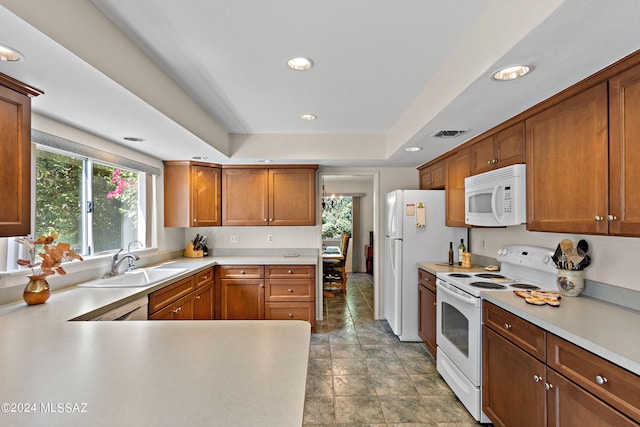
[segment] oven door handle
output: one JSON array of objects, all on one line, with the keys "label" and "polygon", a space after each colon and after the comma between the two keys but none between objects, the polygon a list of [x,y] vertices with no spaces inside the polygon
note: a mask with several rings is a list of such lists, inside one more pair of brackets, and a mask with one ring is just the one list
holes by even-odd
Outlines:
[{"label": "oven door handle", "polygon": [[478,306],[480,299],[473,296],[467,294],[462,291],[457,292],[456,290],[450,288],[449,285],[441,283],[437,283],[438,287],[438,292],[443,291],[448,295],[457,299],[464,303],[469,305]]}]

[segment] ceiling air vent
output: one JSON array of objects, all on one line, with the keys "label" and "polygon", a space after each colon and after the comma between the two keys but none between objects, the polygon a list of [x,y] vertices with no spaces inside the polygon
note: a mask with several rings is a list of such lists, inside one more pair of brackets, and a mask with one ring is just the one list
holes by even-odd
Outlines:
[{"label": "ceiling air vent", "polygon": [[467,130],[440,130],[431,135],[437,138],[454,138],[462,134],[467,132]]}]

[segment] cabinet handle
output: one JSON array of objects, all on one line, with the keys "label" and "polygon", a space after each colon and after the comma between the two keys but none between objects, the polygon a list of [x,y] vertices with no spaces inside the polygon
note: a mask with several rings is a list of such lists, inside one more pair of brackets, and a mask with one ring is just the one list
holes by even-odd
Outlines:
[{"label": "cabinet handle", "polygon": [[595,221],[600,222],[598,221],[603,221],[604,218],[602,216],[596,215],[594,218]]},{"label": "cabinet handle", "polygon": [[492,160],[488,160],[487,163],[487,165],[490,165],[492,162]]},{"label": "cabinet handle", "polygon": [[204,280],[208,279],[208,275],[204,275],[206,276],[203,276],[203,280]]},{"label": "cabinet handle", "polygon": [[512,329],[512,325],[511,325],[507,323],[505,323],[504,326],[505,329],[510,330]]},{"label": "cabinet handle", "polygon": [[271,218],[269,218],[269,222],[272,222],[274,220]]},{"label": "cabinet handle", "polygon": [[266,286],[264,284],[260,284],[259,287],[263,288]]},{"label": "cabinet handle", "polygon": [[196,300],[200,300],[201,298],[201,297],[199,294],[197,297],[196,295]]},{"label": "cabinet handle", "polygon": [[292,270],[288,270],[288,274],[293,274],[293,271]]},{"label": "cabinet handle", "polygon": [[604,384],[608,383],[608,379],[607,378],[603,376],[597,375],[595,378],[596,383],[600,385],[604,385]]},{"label": "cabinet handle", "polygon": [[554,386],[553,385],[549,383],[545,383],[545,389],[548,391],[554,388]]},{"label": "cabinet handle", "polygon": [[268,221],[267,218],[264,218],[263,221],[266,222]]},{"label": "cabinet handle", "polygon": [[198,221],[195,217],[193,220],[194,224],[195,223]]},{"label": "cabinet handle", "polygon": [[288,289],[289,294],[290,293],[293,293],[293,290],[292,289]]},{"label": "cabinet handle", "polygon": [[179,307],[174,310],[173,311],[174,314],[176,314],[181,311],[181,307]]},{"label": "cabinet handle", "polygon": [[618,218],[614,215],[610,214],[607,216],[607,220],[610,221],[616,221],[617,219]]},{"label": "cabinet handle", "polygon": [[292,313],[289,313],[288,316],[289,318],[293,318],[294,317]]},{"label": "cabinet handle", "polygon": [[242,269],[240,272],[241,275],[244,275],[245,273],[244,269],[243,271]]},{"label": "cabinet handle", "polygon": [[544,379],[536,374],[535,373],[533,377],[534,381],[534,382],[538,383],[539,382],[543,380]]}]

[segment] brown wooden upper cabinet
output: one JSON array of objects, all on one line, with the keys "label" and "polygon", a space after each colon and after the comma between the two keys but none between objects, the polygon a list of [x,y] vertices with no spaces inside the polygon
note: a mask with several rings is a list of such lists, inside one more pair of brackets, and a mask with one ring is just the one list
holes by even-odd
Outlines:
[{"label": "brown wooden upper cabinet", "polygon": [[445,164],[444,160],[442,160],[421,169],[419,173],[419,177],[420,181],[419,188],[424,190],[443,189],[445,188]]},{"label": "brown wooden upper cabinet", "polygon": [[519,122],[487,138],[477,142],[470,146],[471,156],[471,175],[473,175],[514,164],[525,163],[525,145],[524,122]]},{"label": "brown wooden upper cabinet", "polygon": [[527,226],[528,230],[574,233],[605,234],[609,231],[606,218],[608,210],[608,110],[607,83],[603,82],[579,93],[537,114],[526,120],[527,194]]},{"label": "brown wooden upper cabinet", "polygon": [[182,161],[164,161],[164,223],[166,227],[183,227],[216,226],[221,225],[221,173],[219,165],[198,162]]},{"label": "brown wooden upper cabinet", "polygon": [[470,175],[470,148],[465,148],[445,159],[445,194],[446,216],[446,225],[454,227],[465,227],[465,200],[464,179]]},{"label": "brown wooden upper cabinet", "polygon": [[598,212],[598,216],[606,216],[610,234],[634,236],[640,236],[640,119],[640,64],[623,72],[609,80],[609,208],[606,213]]},{"label": "brown wooden upper cabinet", "polygon": [[269,168],[258,168],[249,166],[241,167],[223,167],[222,174],[222,224],[228,226],[262,226],[266,225],[285,226],[304,226],[315,225],[316,208],[315,185],[315,175],[316,165],[304,166]]},{"label": "brown wooden upper cabinet", "polygon": [[31,232],[31,108],[31,97],[38,96],[44,92],[29,86],[10,77],[0,73],[0,189],[0,207],[0,237],[26,235]]}]

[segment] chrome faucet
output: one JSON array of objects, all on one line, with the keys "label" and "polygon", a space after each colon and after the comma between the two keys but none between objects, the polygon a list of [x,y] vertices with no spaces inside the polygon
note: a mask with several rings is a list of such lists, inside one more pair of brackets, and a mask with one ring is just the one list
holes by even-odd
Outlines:
[{"label": "chrome faucet", "polygon": [[121,258],[119,255],[123,250],[122,247],[117,253],[112,256],[111,271],[110,275],[115,276],[119,274],[118,270],[121,264],[125,260],[129,259],[127,266],[127,271],[131,271],[133,265],[133,261],[139,260],[139,257],[137,255],[129,253],[124,254]]}]

